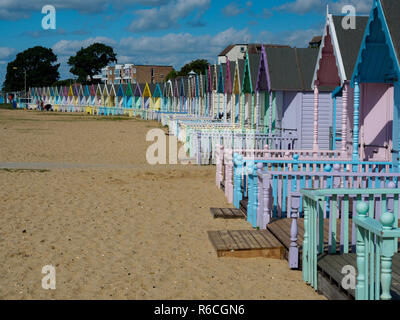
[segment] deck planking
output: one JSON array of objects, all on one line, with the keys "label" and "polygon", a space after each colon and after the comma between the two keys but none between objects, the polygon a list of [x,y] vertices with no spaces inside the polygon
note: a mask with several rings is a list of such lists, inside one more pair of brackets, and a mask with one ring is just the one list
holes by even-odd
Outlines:
[{"label": "deck planking", "polygon": [[237,209],[227,208],[211,208],[210,211],[214,219],[228,219],[226,220],[233,219],[245,219],[245,215],[244,214],[241,210]]},{"label": "deck planking", "polygon": [[[348,295],[350,299],[355,299],[355,290],[351,289],[344,289],[341,285],[344,276],[341,272],[344,267],[349,265],[354,267],[357,270],[356,254],[352,254],[336,255],[321,255],[318,259],[318,268],[319,272],[324,278],[330,280],[336,287],[336,291],[343,292]],[[393,279],[392,280],[391,292],[393,300],[400,300],[400,254],[395,254],[393,258],[392,275]],[[327,295],[325,291],[325,287],[323,286],[318,289],[322,294]]]},{"label": "deck planking", "polygon": [[280,242],[267,230],[259,231],[261,230],[233,230],[231,231],[209,231],[208,234],[210,240],[217,253],[218,257],[252,258],[260,257],[278,259],[284,259],[284,249]]}]

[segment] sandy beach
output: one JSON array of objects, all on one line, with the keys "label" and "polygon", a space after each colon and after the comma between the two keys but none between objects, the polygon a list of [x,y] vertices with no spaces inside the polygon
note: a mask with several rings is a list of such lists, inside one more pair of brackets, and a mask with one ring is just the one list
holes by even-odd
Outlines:
[{"label": "sandy beach", "polygon": [[[232,221],[214,220],[209,211],[210,207],[229,207],[222,191],[215,187],[215,167],[177,166],[151,166],[147,164],[145,154],[150,143],[146,141],[146,133],[153,128],[161,128],[157,123],[134,119],[116,119],[98,118],[82,115],[45,113],[8,110],[0,110],[0,168],[0,221],[0,299],[263,299],[324,299],[302,281],[301,272],[289,270],[287,261],[260,258],[254,259],[218,258],[207,236],[207,231],[252,229],[245,221]],[[46,265],[56,266],[56,290],[42,290],[42,268]]]}]

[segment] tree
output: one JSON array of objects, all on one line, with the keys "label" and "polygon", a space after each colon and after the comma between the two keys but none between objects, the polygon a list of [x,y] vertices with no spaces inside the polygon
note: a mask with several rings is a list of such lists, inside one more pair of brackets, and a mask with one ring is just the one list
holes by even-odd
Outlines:
[{"label": "tree", "polygon": [[172,70],[167,76],[165,81],[172,80],[180,76],[185,77],[183,76],[188,76],[191,71],[193,71],[197,74],[205,74],[206,69],[208,68],[208,64],[209,64],[207,60],[202,60],[198,59],[200,60],[195,60],[183,66],[179,72]]},{"label": "tree", "polygon": [[25,87],[25,71],[26,73],[26,78],[27,90],[31,87],[37,87],[50,86],[59,79],[59,74],[58,70],[61,64],[55,64],[57,61],[57,57],[50,48],[45,48],[40,46],[36,46],[17,54],[16,59],[8,64],[6,76],[3,86],[4,91],[22,91]]},{"label": "tree", "polygon": [[67,79],[63,80],[60,80],[55,82],[52,86],[68,86],[76,82],[76,80],[72,79]]},{"label": "tree", "polygon": [[166,76],[165,81],[166,82],[170,80],[173,80],[178,76],[178,72],[177,74],[176,70],[173,69],[170,73]]},{"label": "tree", "polygon": [[95,43],[90,46],[86,48],[82,48],[78,51],[76,55],[69,58],[68,63],[71,67],[70,72],[78,77],[77,81],[82,83],[87,81],[87,77],[90,77],[90,82],[93,83],[93,76],[99,74],[102,68],[106,67],[109,63],[113,62],[117,63],[117,56],[112,47],[99,43]]},{"label": "tree", "polygon": [[192,71],[193,71],[198,74],[204,74],[206,70],[208,67],[208,61],[203,59],[199,59],[191,62],[182,67],[182,68],[178,74],[178,76],[186,76]]}]

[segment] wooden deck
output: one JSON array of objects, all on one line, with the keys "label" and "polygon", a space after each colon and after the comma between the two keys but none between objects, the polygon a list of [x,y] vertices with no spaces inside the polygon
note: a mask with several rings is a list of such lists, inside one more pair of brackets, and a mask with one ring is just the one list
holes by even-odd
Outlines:
[{"label": "wooden deck", "polygon": [[212,215],[214,218],[215,219],[225,219],[229,220],[236,219],[245,219],[245,215],[244,214],[241,210],[237,209],[227,208],[211,208],[210,210]]},{"label": "wooden deck", "polygon": [[284,259],[284,249],[280,242],[267,230],[262,231],[258,230],[240,230],[238,231],[209,231],[208,234],[210,240],[217,253],[218,257],[252,258],[260,257],[278,259]]},{"label": "wooden deck", "polygon": [[[344,276],[341,272],[344,266],[353,266],[356,270],[356,254],[346,254],[344,255],[323,255],[318,258],[318,264],[319,276],[318,278],[319,292],[324,295],[329,299],[355,299],[355,290],[350,289],[345,291],[341,285]],[[400,300],[400,254],[396,254],[393,258],[392,274],[393,278],[392,283],[391,292],[393,300]]]},{"label": "wooden deck", "polygon": [[[209,237],[215,248],[219,257],[239,257],[243,258],[256,257],[263,257],[284,259],[288,259],[290,243],[290,232],[292,220],[287,218],[274,221],[267,226],[267,230],[263,231],[254,230],[250,231],[229,231],[209,232]],[[346,290],[341,286],[344,275],[341,272],[344,266],[352,265],[357,271],[356,264],[356,254],[340,254],[341,247],[339,238],[341,227],[341,219],[337,220],[337,248],[338,254],[324,254],[318,257],[318,292],[331,300],[355,300],[355,290],[350,289]],[[391,292],[393,300],[400,300],[400,253],[393,256],[393,278]],[[299,255],[299,267],[301,270],[302,256],[302,245],[304,238],[304,219],[298,219],[298,235]],[[324,225],[324,236],[325,250],[328,250],[329,224],[328,218]],[[258,242],[260,247],[248,245],[250,241],[255,245],[253,238],[261,236],[269,241],[263,242]],[[248,200],[244,199],[240,204],[240,209],[246,217]],[[349,222],[350,234],[351,234],[352,223],[351,218]],[[275,247],[277,251],[270,251]]]}]

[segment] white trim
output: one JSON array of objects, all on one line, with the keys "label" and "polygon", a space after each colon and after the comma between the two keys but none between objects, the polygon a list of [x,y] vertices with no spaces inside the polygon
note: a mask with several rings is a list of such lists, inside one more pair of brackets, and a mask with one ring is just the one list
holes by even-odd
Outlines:
[{"label": "white trim", "polygon": [[329,21],[330,21],[332,37],[334,50],[335,50],[336,63],[338,67],[341,78],[341,85],[343,85],[346,80],[346,75],[342,57],[337,37],[336,30],[334,26],[332,15],[330,14],[328,17]]},{"label": "white trim", "polygon": [[314,90],[314,86],[320,66],[320,62],[322,58],[322,52],[324,48],[325,40],[327,33],[328,26],[330,31],[332,42],[333,47],[335,54],[336,64],[338,68],[339,72],[339,76],[341,79],[342,86],[346,80],[346,76],[342,57],[340,49],[338,42],[332,14],[328,14],[326,24],[324,28],[324,32],[316,64],[312,83],[311,85],[311,89]]}]

